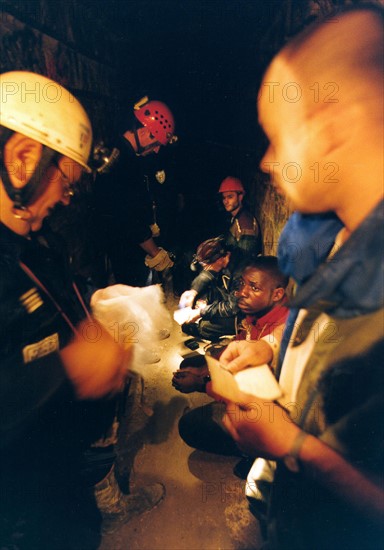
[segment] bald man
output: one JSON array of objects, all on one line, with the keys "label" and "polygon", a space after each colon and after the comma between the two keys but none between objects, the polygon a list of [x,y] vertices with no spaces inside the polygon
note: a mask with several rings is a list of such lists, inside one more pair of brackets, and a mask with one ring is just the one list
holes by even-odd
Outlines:
[{"label": "bald man", "polygon": [[[282,368],[280,383],[284,391],[283,408],[275,403],[244,398],[243,403],[228,403],[225,425],[242,450],[250,455],[275,460],[277,465],[267,516],[268,548],[306,549],[377,548],[383,546],[384,497],[381,483],[383,458],[383,257],[383,209],[382,86],[383,12],[379,9],[365,7],[346,11],[307,29],[286,46],[272,62],[263,79],[258,101],[259,119],[270,143],[260,165],[280,192],[286,196],[293,210],[304,217],[335,214],[343,224],[329,257],[310,273],[300,286],[291,306],[300,310]],[[230,366],[236,352],[230,345],[220,360]],[[237,352],[236,360],[250,363],[245,349]]]}]

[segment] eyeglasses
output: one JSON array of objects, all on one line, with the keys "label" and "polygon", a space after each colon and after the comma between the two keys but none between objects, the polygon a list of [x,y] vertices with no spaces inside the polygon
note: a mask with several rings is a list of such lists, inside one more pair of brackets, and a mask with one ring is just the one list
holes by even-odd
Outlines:
[{"label": "eyeglasses", "polygon": [[62,179],[63,187],[63,194],[64,198],[69,198],[73,197],[75,193],[74,184],[69,180],[68,176],[64,173],[59,164],[57,160],[54,160],[53,163],[60,173]]}]

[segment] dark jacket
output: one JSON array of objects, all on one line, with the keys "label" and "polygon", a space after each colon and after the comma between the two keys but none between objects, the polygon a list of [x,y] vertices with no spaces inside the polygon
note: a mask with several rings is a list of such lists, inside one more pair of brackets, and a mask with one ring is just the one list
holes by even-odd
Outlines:
[{"label": "dark jacket", "polygon": [[238,312],[237,299],[235,295],[234,281],[230,273],[226,270],[219,272],[208,270],[204,270],[192,281],[191,288],[197,292],[196,299],[203,298],[207,301],[207,305],[202,309],[201,314],[203,319],[208,320],[217,317],[234,317]]},{"label": "dark jacket", "polygon": [[121,155],[108,173],[97,176],[94,186],[94,195],[97,218],[101,228],[107,230],[108,240],[112,234],[114,239],[137,245],[153,236],[149,227],[153,222],[152,203],[144,177],[144,165],[145,159],[136,156],[128,141],[122,137],[117,144]]},{"label": "dark jacket", "polygon": [[[355,467],[373,480],[381,478],[384,454],[383,435],[383,323],[384,290],[383,285],[383,256],[377,253],[384,248],[384,208],[381,202],[351,235],[330,261],[322,263],[300,286],[292,302],[293,307],[307,310],[307,314],[291,345],[299,348],[309,338],[313,338],[318,316],[328,314],[327,329],[316,338],[312,352],[309,356],[295,398],[295,422],[306,431],[314,435],[338,452]],[[294,474],[278,463],[269,512],[269,531],[272,548],[318,549],[329,548],[377,548],[383,545],[383,529],[322,484],[302,471]],[[285,358],[289,359],[289,347]]]}]

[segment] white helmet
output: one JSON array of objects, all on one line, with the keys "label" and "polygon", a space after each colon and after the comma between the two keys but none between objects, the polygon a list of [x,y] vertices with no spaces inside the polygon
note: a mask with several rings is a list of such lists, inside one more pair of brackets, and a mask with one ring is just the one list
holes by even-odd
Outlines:
[{"label": "white helmet", "polygon": [[49,78],[35,73],[23,71],[14,71],[0,75],[0,125],[29,137],[57,152],[77,162],[87,171],[91,172],[88,161],[92,143],[92,129],[90,121],[85,111],[79,102],[68,90]]}]

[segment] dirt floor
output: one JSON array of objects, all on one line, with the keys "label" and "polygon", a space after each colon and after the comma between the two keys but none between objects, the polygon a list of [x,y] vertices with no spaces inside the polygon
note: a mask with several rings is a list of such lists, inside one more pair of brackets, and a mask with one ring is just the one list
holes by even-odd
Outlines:
[{"label": "dirt floor", "polygon": [[[257,550],[262,546],[258,522],[250,512],[244,494],[244,482],[233,474],[233,468],[240,458],[220,456],[195,450],[186,445],[178,434],[178,420],[185,410],[209,402],[210,398],[204,394],[196,393],[185,395],[178,392],[171,385],[172,372],[176,370],[184,355],[190,351],[182,343],[189,338],[183,334],[179,326],[174,322],[170,337],[160,342],[161,362],[141,366],[139,371],[144,380],[144,402],[135,403],[133,418],[126,418],[121,428],[119,454],[119,469],[123,486],[129,484],[132,493],[136,488],[155,482],[161,482],[166,488],[166,497],[155,509],[130,521],[113,534],[104,535],[99,550]],[[173,297],[167,300],[168,309],[172,311],[177,303]]]}]

